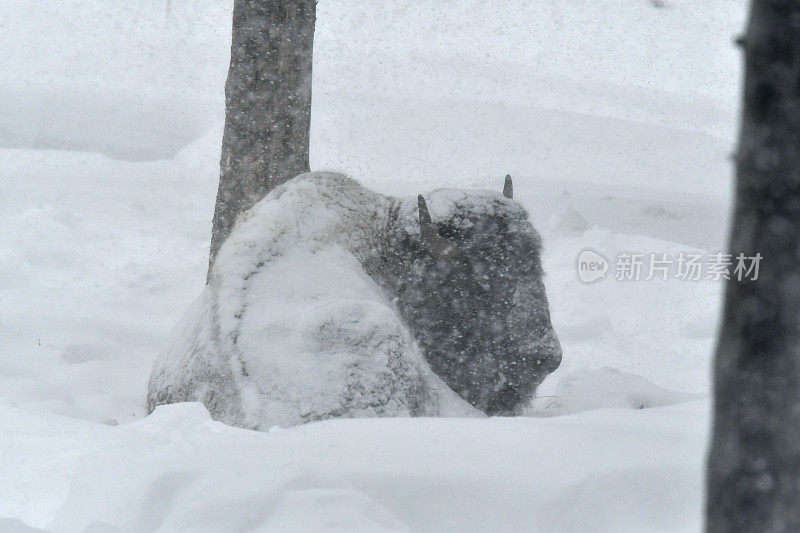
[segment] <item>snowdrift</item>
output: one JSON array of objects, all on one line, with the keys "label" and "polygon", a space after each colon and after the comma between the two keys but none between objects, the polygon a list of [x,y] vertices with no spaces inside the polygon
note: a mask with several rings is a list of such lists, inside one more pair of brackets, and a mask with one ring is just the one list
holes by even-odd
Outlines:
[{"label": "snowdrift", "polygon": [[47,414],[0,408],[0,459],[0,470],[11,483],[0,483],[0,515],[17,518],[0,522],[0,528],[29,532],[22,523],[56,532],[115,531],[476,531],[578,532],[583,531],[699,531],[702,523],[702,466],[709,402],[695,402],[666,408],[642,410],[603,410],[556,418],[424,419],[339,419],[263,433],[234,428],[213,421],[201,404],[162,405],[150,416],[136,422],[113,427]]}]

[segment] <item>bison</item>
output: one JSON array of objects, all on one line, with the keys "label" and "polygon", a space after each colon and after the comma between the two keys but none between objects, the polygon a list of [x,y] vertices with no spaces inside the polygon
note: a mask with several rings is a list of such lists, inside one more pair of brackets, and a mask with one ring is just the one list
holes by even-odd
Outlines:
[{"label": "bison", "polygon": [[525,211],[514,199],[509,176],[502,193],[440,189],[414,199],[399,199],[372,192],[343,174],[311,171],[281,185],[243,215],[218,254],[206,288],[176,329],[170,348],[156,361],[148,387],[148,411],[165,402],[201,401],[216,419],[238,426],[263,429],[337,417],[465,415],[482,412],[489,415],[514,415],[530,401],[539,383],[560,365],[561,349],[550,320],[540,257],[542,244]]}]

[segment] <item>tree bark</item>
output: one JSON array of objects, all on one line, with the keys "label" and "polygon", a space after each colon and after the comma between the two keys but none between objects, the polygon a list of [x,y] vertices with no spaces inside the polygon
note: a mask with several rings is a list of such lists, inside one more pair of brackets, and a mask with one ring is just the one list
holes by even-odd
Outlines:
[{"label": "tree bark", "polygon": [[725,303],[715,362],[715,401],[712,440],[708,459],[707,532],[747,532],[800,531],[800,0],[753,0],[747,33],[742,42],[745,52],[745,95],[737,163],[737,192],[730,246],[734,259],[740,252],[752,257],[759,252],[763,258],[757,281],[731,279],[726,286]]},{"label": "tree bark", "polygon": [[220,179],[213,221],[209,263],[209,273],[220,247],[230,233],[238,215],[251,207],[278,185],[309,169],[309,143],[311,96],[312,55],[316,0],[234,0],[231,58],[225,90],[226,98],[226,117],[220,165]]}]

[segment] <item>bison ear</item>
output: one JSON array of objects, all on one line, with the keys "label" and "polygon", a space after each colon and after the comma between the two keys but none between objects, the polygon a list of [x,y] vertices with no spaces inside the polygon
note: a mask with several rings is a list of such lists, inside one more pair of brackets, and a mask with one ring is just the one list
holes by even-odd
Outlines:
[{"label": "bison ear", "polygon": [[513,185],[512,180],[510,174],[506,174],[505,179],[503,190],[503,194],[506,198],[513,199]]}]

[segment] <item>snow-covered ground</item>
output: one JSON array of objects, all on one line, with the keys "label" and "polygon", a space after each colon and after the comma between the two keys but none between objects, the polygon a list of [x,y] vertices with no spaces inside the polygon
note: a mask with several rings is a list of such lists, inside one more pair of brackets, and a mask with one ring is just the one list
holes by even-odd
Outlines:
[{"label": "snow-covered ground", "polygon": [[612,260],[619,253],[713,252],[724,246],[731,180],[730,158],[735,132],[740,57],[731,43],[744,24],[744,0],[666,0],[662,9],[645,0],[453,1],[326,0],[319,3],[315,55],[312,168],[345,171],[381,193],[411,195],[437,187],[500,188],[506,171],[515,176],[515,194],[545,237],[545,266],[553,321],[564,350],[562,367],[543,384],[527,418],[338,420],[258,434],[211,423],[198,405],[169,406],[144,419],[145,388],[150,368],[172,328],[203,286],[218,168],[231,2],[196,0],[130,2],[123,0],[0,0],[0,275],[0,530],[80,531],[112,525],[126,531],[172,530],[313,529],[696,531],[701,522],[702,468],[708,414],[709,368],[722,284],[714,281],[578,281],[576,258],[587,247]]}]

